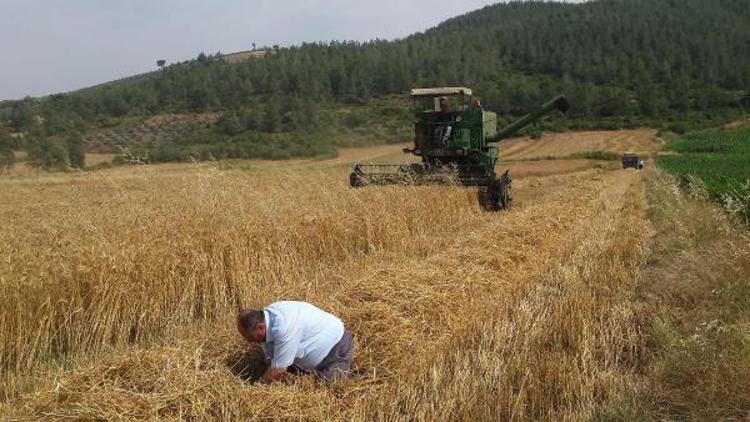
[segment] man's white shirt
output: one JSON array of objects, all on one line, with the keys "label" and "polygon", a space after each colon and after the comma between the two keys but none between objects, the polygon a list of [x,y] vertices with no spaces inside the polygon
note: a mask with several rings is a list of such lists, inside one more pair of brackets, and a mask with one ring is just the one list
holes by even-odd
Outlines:
[{"label": "man's white shirt", "polygon": [[271,366],[277,368],[285,368],[293,365],[302,370],[309,371],[318,366],[330,351],[342,338],[344,331],[344,324],[339,318],[308,303],[293,301],[283,301],[270,304],[263,310],[266,324],[266,340],[262,345],[265,354],[271,361]]}]

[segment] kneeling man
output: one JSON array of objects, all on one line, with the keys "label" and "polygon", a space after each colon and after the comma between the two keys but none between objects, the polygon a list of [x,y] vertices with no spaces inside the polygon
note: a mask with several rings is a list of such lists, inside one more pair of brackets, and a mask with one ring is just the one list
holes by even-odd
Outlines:
[{"label": "kneeling man", "polygon": [[270,364],[262,376],[262,382],[271,382],[279,379],[291,368],[297,371],[315,373],[324,380],[332,380],[338,378],[345,378],[349,375],[353,352],[353,338],[340,319],[308,303],[292,301],[274,302],[262,310],[243,310],[239,312],[237,323],[240,334],[249,341],[260,344]]}]

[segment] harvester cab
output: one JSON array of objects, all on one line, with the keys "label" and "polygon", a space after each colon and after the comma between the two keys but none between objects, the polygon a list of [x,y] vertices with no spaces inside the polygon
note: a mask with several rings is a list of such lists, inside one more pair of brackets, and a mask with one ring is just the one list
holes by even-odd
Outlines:
[{"label": "harvester cab", "polygon": [[497,114],[483,110],[478,101],[473,101],[472,89],[461,87],[415,89],[411,91],[414,116],[414,146],[403,151],[421,157],[421,163],[403,164],[356,164],[350,176],[351,187],[360,187],[369,185],[408,184],[443,184],[455,182],[465,186],[479,186],[479,201],[486,210],[506,209],[511,203],[510,189],[512,180],[507,169],[500,177],[494,173],[498,158],[498,142],[515,134],[521,129],[555,109],[565,112],[568,108],[568,101],[562,96],[557,97],[501,130],[497,129]]},{"label": "harvester cab", "polygon": [[414,148],[403,150],[423,158],[424,163],[435,166],[452,164],[459,165],[476,165],[468,158],[469,152],[477,146],[474,141],[479,140],[477,136],[472,137],[472,129],[476,129],[481,121],[481,109],[477,106],[472,107],[472,91],[467,88],[438,88],[434,89],[416,89],[412,91],[414,118]]}]

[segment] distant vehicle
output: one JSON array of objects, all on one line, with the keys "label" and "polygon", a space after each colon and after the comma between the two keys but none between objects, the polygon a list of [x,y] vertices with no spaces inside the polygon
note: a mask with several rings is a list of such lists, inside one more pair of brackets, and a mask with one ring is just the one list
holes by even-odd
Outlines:
[{"label": "distant vehicle", "polygon": [[643,168],[644,164],[644,160],[640,159],[637,154],[629,152],[622,155],[622,165],[623,169],[634,168],[639,170]]}]

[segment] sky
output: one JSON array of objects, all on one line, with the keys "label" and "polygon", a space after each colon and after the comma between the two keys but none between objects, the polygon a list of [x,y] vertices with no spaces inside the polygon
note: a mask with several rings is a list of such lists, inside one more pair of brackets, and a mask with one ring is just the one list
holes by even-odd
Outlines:
[{"label": "sky", "polygon": [[286,46],[315,41],[389,39],[400,38],[436,25],[444,20],[498,2],[494,0],[381,0],[363,2],[348,0],[105,0],[0,0],[0,100],[44,95],[69,91],[156,69],[156,59],[164,59],[169,63],[195,58],[200,52],[213,53],[249,50],[254,42],[259,46],[276,44]]}]

